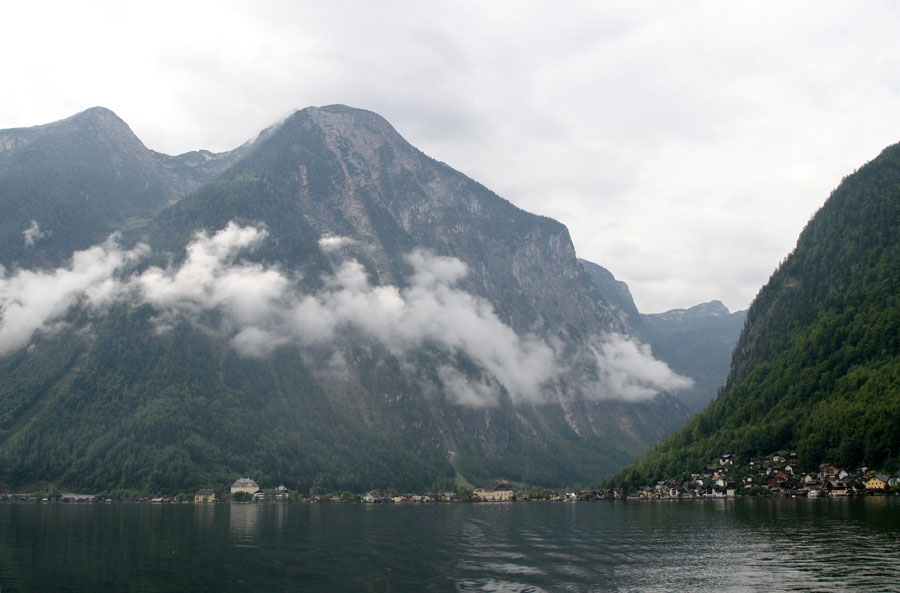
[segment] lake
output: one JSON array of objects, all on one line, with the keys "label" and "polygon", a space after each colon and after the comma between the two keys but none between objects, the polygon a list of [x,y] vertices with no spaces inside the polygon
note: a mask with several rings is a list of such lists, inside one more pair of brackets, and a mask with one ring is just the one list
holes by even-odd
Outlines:
[{"label": "lake", "polygon": [[234,504],[186,505],[110,504],[0,504],[0,589],[2,593],[50,591],[99,592],[468,591],[764,592],[787,591],[900,591],[900,498],[857,498],[853,499],[748,499],[696,501],[378,505]]}]

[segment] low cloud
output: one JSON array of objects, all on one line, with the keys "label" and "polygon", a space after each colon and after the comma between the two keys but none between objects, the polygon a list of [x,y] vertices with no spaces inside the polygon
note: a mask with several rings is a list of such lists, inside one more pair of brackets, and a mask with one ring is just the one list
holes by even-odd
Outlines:
[{"label": "low cloud", "polygon": [[332,236],[328,235],[321,238],[318,242],[319,248],[326,252],[332,252],[337,251],[346,246],[354,245],[358,243],[357,241],[351,238],[340,236]]},{"label": "low cloud", "polygon": [[605,398],[635,401],[650,399],[660,393],[687,389],[693,386],[693,380],[674,373],[667,364],[654,358],[649,346],[636,342],[629,337],[611,332],[587,346],[594,358],[599,377],[595,388],[590,390],[598,393]]},{"label": "low cloud", "polygon": [[481,408],[494,406],[498,404],[500,395],[498,389],[482,380],[467,377],[452,366],[446,365],[438,368],[438,376],[442,384],[445,394],[458,404],[473,407]]},{"label": "low cloud", "polygon": [[67,267],[49,271],[18,270],[10,274],[0,265],[0,356],[27,344],[36,330],[49,330],[54,325],[60,323],[71,306],[79,302],[92,306],[103,304],[121,295],[124,287],[121,282],[115,279],[115,273],[127,264],[145,256],[149,250],[143,244],[130,251],[122,250],[117,243],[117,237],[113,236],[103,244],[75,253]]},{"label": "low cloud", "polygon": [[237,261],[239,253],[257,247],[267,236],[266,230],[229,224],[212,236],[199,232],[187,247],[185,260],[178,266],[152,267],[127,281],[131,290],[142,302],[151,303],[160,313],[156,320],[162,331],[182,317],[195,318],[206,312],[217,311],[221,313],[222,325],[218,330],[234,336],[253,329],[258,331],[243,334],[238,341],[244,354],[254,352],[253,347],[268,325],[273,313],[281,305],[273,301],[286,297],[289,291],[290,281],[277,267],[265,267],[260,264]]},{"label": "low cloud", "polygon": [[37,221],[31,220],[30,227],[24,231],[23,230],[24,243],[26,247],[33,247],[37,239],[44,238],[45,233],[41,232]]},{"label": "low cloud", "polygon": [[417,250],[406,257],[414,270],[407,287],[371,285],[362,264],[354,260],[344,261],[326,281],[324,289],[312,295],[280,294],[268,300],[273,306],[268,312],[265,330],[288,340],[306,345],[319,345],[334,342],[337,333],[349,328],[383,344],[399,357],[429,343],[453,352],[463,353],[491,373],[508,392],[514,401],[535,400],[541,398],[541,386],[552,377],[555,370],[554,353],[545,343],[535,338],[521,337],[499,320],[489,302],[458,289],[454,285],[467,271],[465,264],[456,259],[438,256],[426,251]]},{"label": "low cloud", "polygon": [[[313,293],[300,292],[294,277],[280,268],[242,260],[240,256],[266,240],[266,230],[232,223],[214,234],[198,232],[188,246],[183,262],[127,274],[128,265],[150,253],[144,245],[126,251],[120,248],[112,236],[105,244],[74,254],[70,266],[52,271],[21,271],[0,277],[0,355],[26,345],[36,330],[51,330],[74,304],[97,308],[112,302],[129,300],[154,306],[156,330],[162,332],[185,320],[225,339],[244,357],[264,357],[280,346],[290,344],[319,351],[334,348],[328,367],[333,374],[345,374],[347,364],[334,344],[348,332],[379,342],[400,358],[408,357],[426,345],[472,361],[482,371],[464,374],[449,364],[439,367],[436,373],[446,395],[461,405],[480,407],[497,405],[504,390],[513,402],[542,402],[559,373],[568,371],[557,353],[543,338],[519,335],[499,319],[488,301],[455,287],[468,272],[466,264],[455,258],[439,256],[425,250],[415,250],[406,257],[413,271],[405,287],[372,285],[363,266],[355,259],[344,259],[323,281],[323,288]],[[648,348],[616,334],[598,338],[588,346],[587,360],[594,368],[595,381],[580,391],[584,397],[635,400],[650,398],[660,392],[688,387],[691,380],[680,377],[652,356]],[[328,237],[319,242],[324,249],[333,250],[353,242],[342,237]]]}]

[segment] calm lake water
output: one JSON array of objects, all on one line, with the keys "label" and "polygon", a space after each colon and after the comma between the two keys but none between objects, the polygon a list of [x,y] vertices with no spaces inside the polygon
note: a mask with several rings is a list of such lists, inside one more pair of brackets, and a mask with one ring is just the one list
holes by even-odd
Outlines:
[{"label": "calm lake water", "polygon": [[74,505],[0,504],[0,589],[3,593],[53,591],[103,592],[464,591],[611,591],[633,592],[900,591],[900,501],[896,498],[809,500],[802,499],[629,502],[386,505],[152,505],[118,504]]}]

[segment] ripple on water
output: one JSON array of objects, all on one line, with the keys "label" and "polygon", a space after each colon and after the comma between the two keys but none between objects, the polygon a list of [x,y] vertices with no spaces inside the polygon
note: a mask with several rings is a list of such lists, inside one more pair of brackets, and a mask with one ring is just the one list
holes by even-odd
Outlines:
[{"label": "ripple on water", "polygon": [[457,591],[477,591],[491,593],[547,593],[547,590],[539,586],[523,583],[519,583],[511,581],[491,579],[481,579],[477,580],[467,580],[459,581],[456,587]]}]

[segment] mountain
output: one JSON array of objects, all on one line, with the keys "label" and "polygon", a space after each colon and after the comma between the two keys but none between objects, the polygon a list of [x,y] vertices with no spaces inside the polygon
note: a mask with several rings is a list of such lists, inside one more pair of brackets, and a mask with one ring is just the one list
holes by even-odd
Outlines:
[{"label": "mountain", "polygon": [[567,228],[555,220],[527,213],[442,163],[432,160],[407,143],[384,119],[373,113],[340,106],[306,109],[287,119],[265,142],[223,176],[160,215],[154,222],[151,244],[163,248],[182,248],[198,228],[221,228],[234,218],[264,223],[272,245],[264,257],[269,261],[319,271],[322,265],[318,243],[321,236],[333,235],[349,239],[351,253],[365,266],[374,283],[397,284],[412,270],[404,258],[414,248],[424,248],[466,262],[469,273],[460,281],[461,288],[489,299],[502,319],[516,330],[529,330],[538,322],[552,324],[567,323],[566,332],[583,335],[611,327],[622,329],[580,270]]},{"label": "mountain", "polygon": [[713,301],[685,309],[677,309],[658,314],[642,314],[646,330],[647,341],[652,345],[653,354],[668,364],[675,372],[693,379],[695,383],[693,387],[679,392],[678,396],[692,412],[698,412],[714,399],[718,391],[725,383],[729,371],[732,355],[745,321],[747,311],[730,312],[720,301]]},{"label": "mountain", "polygon": [[[341,106],[302,109],[235,151],[218,155],[203,152],[171,157],[147,150],[110,111],[92,110],[50,126],[0,132],[11,166],[0,171],[8,202],[23,213],[7,230],[0,333],[0,478],[13,485],[48,483],[86,490],[185,491],[251,474],[261,485],[281,483],[300,490],[434,487],[503,479],[533,484],[590,484],[629,461],[683,422],[688,412],[672,393],[690,385],[643,348],[579,263],[564,225],[523,211],[457,171],[420,153],[377,114]],[[78,210],[70,225],[47,214],[50,208]],[[41,179],[48,189],[39,196],[21,179]],[[22,153],[40,147],[28,161]]]},{"label": "mountain", "polygon": [[580,259],[581,265],[619,320],[627,329],[627,333],[651,347],[653,355],[668,365],[673,371],[695,381],[692,387],[679,390],[676,395],[692,413],[699,411],[709,403],[724,384],[730,367],[732,352],[737,343],[746,315],[746,311],[731,312],[719,301],[700,304],[688,309],[674,309],[660,314],[641,314],[636,307],[627,284],[616,279],[610,271],[594,263]]},{"label": "mountain", "polygon": [[29,267],[61,264],[75,251],[102,242],[111,232],[140,226],[168,205],[223,172],[241,153],[241,149],[221,154],[199,151],[173,157],[148,150],[124,122],[108,109],[95,107],[58,122],[29,128],[0,130],[0,265]]},{"label": "mountain", "polygon": [[635,465],[620,474],[614,482],[638,484],[697,470],[723,453],[733,453],[742,461],[781,451],[796,451],[805,469],[815,469],[825,461],[849,468],[861,465],[893,471],[900,467],[900,283],[900,145],[894,145],[844,180],[803,230],[794,249],[762,288],[749,309],[725,388],[714,402]]},{"label": "mountain", "polygon": [[630,334],[647,342],[648,331],[644,319],[637,309],[627,284],[616,279],[610,271],[599,265],[583,259],[579,259],[580,264],[599,292],[609,305],[614,314],[627,329]]}]

